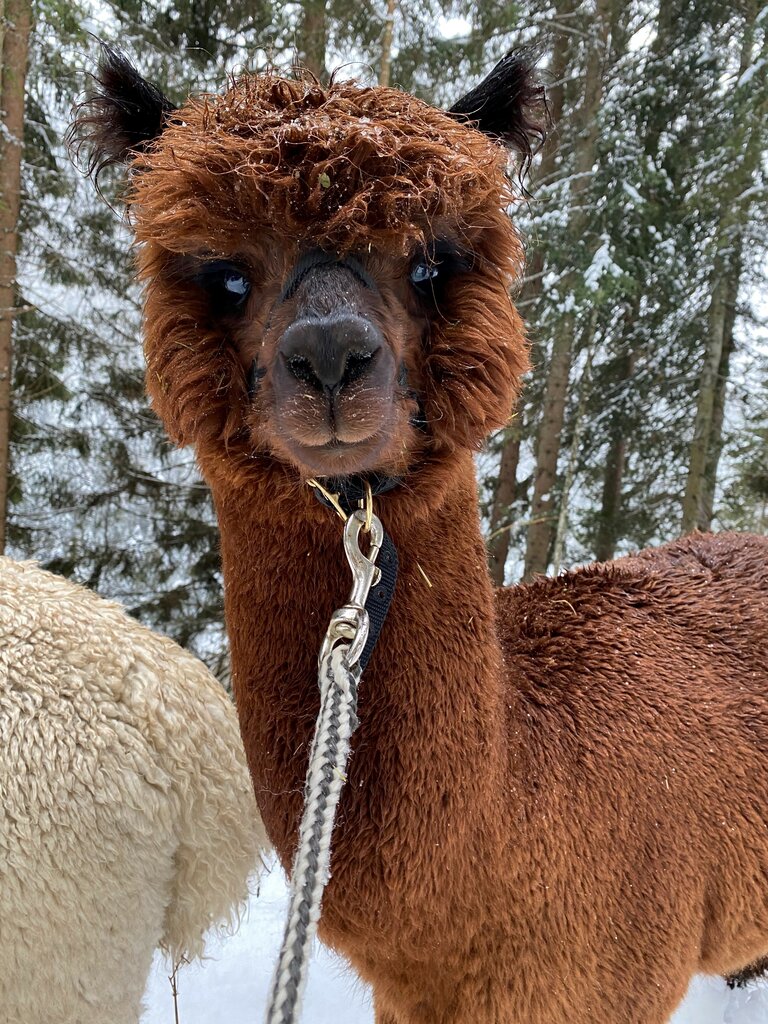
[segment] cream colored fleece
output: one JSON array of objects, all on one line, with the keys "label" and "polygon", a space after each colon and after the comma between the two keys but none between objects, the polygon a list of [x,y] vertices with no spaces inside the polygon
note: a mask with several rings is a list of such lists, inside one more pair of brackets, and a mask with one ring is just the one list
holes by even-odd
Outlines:
[{"label": "cream colored fleece", "polygon": [[153,950],[162,944],[174,958],[201,955],[206,928],[232,920],[247,895],[247,877],[257,868],[264,840],[243,753],[234,709],[218,682],[196,658],[130,619],[121,608],[35,566],[0,557],[0,1024],[136,1024]]}]

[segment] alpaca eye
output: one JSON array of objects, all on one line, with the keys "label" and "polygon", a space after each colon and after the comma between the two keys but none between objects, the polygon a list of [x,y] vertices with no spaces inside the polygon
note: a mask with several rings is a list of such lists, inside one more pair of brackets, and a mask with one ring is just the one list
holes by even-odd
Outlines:
[{"label": "alpaca eye", "polygon": [[221,260],[204,260],[198,267],[195,276],[200,285],[208,292],[213,310],[219,315],[226,315],[240,309],[251,291],[251,283],[248,276],[237,264]]},{"label": "alpaca eye", "polygon": [[223,285],[225,290],[234,297],[241,299],[245,297],[250,290],[250,284],[245,275],[235,269],[225,271],[223,278]]},{"label": "alpaca eye", "polygon": [[422,261],[418,261],[413,266],[410,273],[410,278],[413,284],[419,285],[437,277],[439,273],[439,267],[433,263],[429,263]]},{"label": "alpaca eye", "polygon": [[445,298],[446,289],[453,278],[472,269],[473,261],[470,253],[449,239],[437,238],[427,243],[423,249],[415,254],[409,273],[409,279],[415,290],[423,300],[429,304],[441,303]]}]

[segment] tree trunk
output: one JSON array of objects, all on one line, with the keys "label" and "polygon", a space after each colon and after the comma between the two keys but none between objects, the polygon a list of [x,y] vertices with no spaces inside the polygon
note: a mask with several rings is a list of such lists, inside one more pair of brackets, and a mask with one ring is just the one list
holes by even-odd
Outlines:
[{"label": "tree trunk", "polygon": [[395,15],[397,8],[397,0],[387,0],[387,7],[382,36],[380,68],[378,82],[380,86],[388,87],[390,83],[391,62]]},{"label": "tree trunk", "polygon": [[600,519],[595,549],[595,556],[598,561],[609,561],[614,557],[618,533],[618,516],[621,505],[621,496],[626,454],[626,438],[620,433],[612,438],[609,447],[603,484]]},{"label": "tree trunk", "polygon": [[709,441],[698,511],[697,528],[701,530],[711,530],[718,468],[723,446],[722,434],[731,355],[734,345],[734,329],[736,317],[736,307],[742,267],[740,251],[734,255],[734,264],[725,283],[724,306],[725,304],[723,343],[716,379]]},{"label": "tree trunk", "polygon": [[2,52],[2,67],[0,77],[0,389],[0,553],[5,549],[9,472],[9,453],[11,418],[11,382],[13,325],[16,303],[16,258],[18,243],[18,222],[20,203],[21,165],[23,148],[25,83],[31,22],[31,8],[29,0],[5,0],[6,21]]},{"label": "tree trunk", "polygon": [[594,309],[587,330],[587,337],[585,341],[587,355],[579,387],[579,399],[573,422],[572,437],[563,484],[556,530],[553,542],[553,573],[559,573],[563,557],[568,523],[568,510],[570,493],[574,480],[585,411],[590,388],[596,322],[598,309]]},{"label": "tree trunk", "polygon": [[[612,428],[603,483],[600,518],[595,546],[595,556],[598,561],[608,561],[614,557],[619,531],[622,489],[626,455],[626,438],[624,426],[620,416],[617,416]],[[623,359],[619,376],[619,380],[626,383],[630,381],[634,372],[635,356],[630,350]],[[636,304],[633,309],[638,309]]]},{"label": "tree trunk", "polygon": [[313,74],[321,82],[325,82],[328,78],[326,67],[327,23],[326,0],[304,0],[297,36],[297,56],[299,63]]},{"label": "tree trunk", "polygon": [[[720,220],[711,280],[711,299],[707,314],[707,333],[704,360],[699,380],[697,403],[682,512],[681,532],[687,533],[695,528],[708,527],[712,519],[717,467],[722,443],[723,406],[732,345],[736,303],[742,268],[742,234],[750,215],[750,202],[742,199],[762,158],[762,147],[758,129],[765,112],[765,101],[758,108],[750,111],[751,117],[740,119],[745,133],[740,145],[740,157],[729,180],[730,188],[720,195]],[[755,0],[751,0],[746,17],[746,29],[742,42],[738,81],[751,64],[757,6]]]},{"label": "tree trunk", "polygon": [[726,288],[724,258],[719,254],[714,263],[712,293],[707,318],[707,335],[705,355],[699,380],[697,404],[693,435],[690,448],[687,480],[683,502],[682,523],[682,533],[688,533],[697,526],[703,493],[707,457],[711,436],[718,371],[723,353],[726,308],[725,303]]},{"label": "tree trunk", "polygon": [[[516,500],[518,488],[516,481],[522,430],[522,424],[517,420],[508,430],[502,450],[498,481],[491,512],[489,548],[489,564],[491,575],[496,585],[502,586],[511,537],[510,530],[502,528],[509,523],[512,502]],[[564,32],[555,34],[551,68],[552,86],[548,91],[549,111],[553,126],[557,127],[563,112],[564,96],[564,83],[568,69],[570,36]],[[523,286],[518,304],[521,308],[535,304],[541,294],[542,286],[543,258],[541,250],[536,250],[528,268],[532,279]],[[537,178],[541,183],[552,179],[556,169],[558,148],[555,137],[552,133],[543,147]],[[538,363],[534,355],[534,366]]]},{"label": "tree trunk", "polygon": [[[558,519],[553,495],[564,420],[573,342],[576,325],[573,315],[566,314],[561,317],[555,333],[543,399],[543,405],[537,440],[533,495],[525,556],[525,579],[546,571]],[[608,49],[610,30],[611,0],[598,0],[594,24],[594,34],[587,62],[584,97],[575,126],[578,132],[572,179],[571,200],[574,208],[570,220],[569,231],[575,239],[580,239],[588,228],[588,215],[582,204],[596,156],[597,114],[603,91],[604,62]],[[573,274],[565,279],[566,288],[574,283]]]},{"label": "tree trunk", "polygon": [[[623,481],[626,462],[627,441],[625,424],[621,406],[613,417],[603,479],[600,514],[595,542],[595,558],[599,561],[609,561],[615,557],[617,541],[621,535],[620,529]],[[678,14],[673,0],[659,4],[656,20],[656,34],[650,48],[651,65],[670,58],[673,25]],[[657,157],[661,132],[667,125],[666,112],[663,108],[648,118],[644,143],[645,152],[653,159]],[[627,386],[633,377],[636,355],[631,349],[622,358],[618,367],[617,381]],[[623,333],[635,324],[640,313],[639,295],[626,312],[623,322]]]},{"label": "tree trunk", "polygon": [[534,488],[526,546],[524,579],[529,580],[534,574],[546,572],[557,517],[553,495],[565,411],[571,361],[572,335],[572,319],[567,317],[555,336],[548,370],[536,450],[536,468],[534,476]]},{"label": "tree trunk", "polygon": [[[2,69],[4,61],[3,54],[4,41],[6,25],[6,5],[5,0],[0,0],[0,79],[2,76]],[[2,104],[2,95],[0,92],[0,109]]]},{"label": "tree trunk", "polygon": [[488,546],[490,574],[496,586],[503,586],[505,579],[505,565],[509,550],[510,536],[510,515],[517,496],[517,471],[519,459],[521,438],[521,426],[516,420],[508,429],[505,442],[502,449],[498,481],[490,515],[490,532]]}]

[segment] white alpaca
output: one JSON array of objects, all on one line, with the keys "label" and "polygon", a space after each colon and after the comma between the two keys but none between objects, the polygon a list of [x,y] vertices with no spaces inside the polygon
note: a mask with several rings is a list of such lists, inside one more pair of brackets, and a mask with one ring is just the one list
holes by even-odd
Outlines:
[{"label": "white alpaca", "polygon": [[0,1022],[13,1024],[136,1024],[154,949],[161,944],[173,958],[201,955],[205,929],[235,917],[264,841],[242,749],[235,713],[220,685],[197,659],[130,619],[119,607],[31,564],[0,558]]}]

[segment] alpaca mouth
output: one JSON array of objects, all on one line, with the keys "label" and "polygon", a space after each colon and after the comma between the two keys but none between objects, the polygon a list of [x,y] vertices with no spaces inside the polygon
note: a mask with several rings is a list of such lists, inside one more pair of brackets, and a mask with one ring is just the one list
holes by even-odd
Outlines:
[{"label": "alpaca mouth", "polygon": [[273,444],[277,452],[294,464],[300,472],[315,476],[343,476],[376,470],[395,446],[399,422],[403,417],[389,383],[385,388],[356,385],[330,396],[303,389],[295,389],[273,405],[270,425]]},{"label": "alpaca mouth", "polygon": [[334,437],[320,444],[308,444],[289,437],[284,439],[284,443],[292,459],[302,471],[309,471],[312,475],[324,477],[329,476],[338,477],[358,474],[375,469],[380,455],[387,443],[387,438],[378,433],[359,440],[347,441]]},{"label": "alpaca mouth", "polygon": [[391,383],[389,388],[379,389],[366,388],[365,394],[347,399],[343,396],[333,403],[324,403],[315,395],[298,396],[303,400],[273,405],[266,423],[268,443],[277,457],[294,466],[302,476],[343,477],[382,472],[388,476],[401,474],[411,461],[414,451],[422,451],[427,430],[422,405],[415,392],[399,393]]},{"label": "alpaca mouth", "polygon": [[335,438],[326,443],[315,447],[325,452],[329,453],[342,452],[357,448],[361,444],[365,444],[365,441],[346,442]]}]

